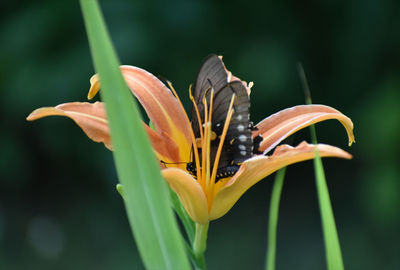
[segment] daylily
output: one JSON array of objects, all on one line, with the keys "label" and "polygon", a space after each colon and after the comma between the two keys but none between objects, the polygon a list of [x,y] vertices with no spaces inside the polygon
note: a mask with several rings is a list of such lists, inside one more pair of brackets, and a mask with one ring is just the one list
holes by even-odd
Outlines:
[{"label": "daylily", "polygon": [[[283,140],[298,130],[318,122],[330,119],[337,119],[346,128],[350,146],[354,141],[353,124],[350,119],[338,111],[330,107],[322,105],[301,105],[283,110],[266,118],[256,125],[257,129],[253,130],[253,138],[259,135],[263,138],[258,150],[264,154],[255,155],[242,163],[238,171],[232,176],[215,181],[215,173],[211,170],[210,159],[194,157],[198,168],[196,178],[185,168],[193,155],[193,145],[200,145],[201,151],[210,146],[210,129],[211,109],[205,118],[207,122],[203,124],[203,135],[200,142],[194,137],[190,121],[180,101],[173,88],[169,85],[173,92],[154,76],[143,69],[131,66],[121,66],[121,71],[129,87],[146,111],[149,118],[154,125],[154,129],[143,123],[160,164],[164,178],[176,193],[189,216],[198,224],[205,224],[226,214],[246,190],[267,176],[287,165],[314,158],[317,150],[321,157],[337,157],[349,159],[353,156],[339,148],[330,145],[320,144],[315,145],[304,142],[295,147],[284,145],[277,146]],[[59,105],[55,107],[46,107],[35,110],[26,119],[33,120],[47,116],[56,115],[66,116],[74,120],[93,141],[104,143],[107,148],[112,150],[112,146],[106,114],[103,103],[73,102]],[[91,87],[87,98],[92,99],[100,89],[99,77],[95,75],[90,79]],[[226,122],[229,126],[229,113]],[[231,80],[238,78],[230,76]]]}]

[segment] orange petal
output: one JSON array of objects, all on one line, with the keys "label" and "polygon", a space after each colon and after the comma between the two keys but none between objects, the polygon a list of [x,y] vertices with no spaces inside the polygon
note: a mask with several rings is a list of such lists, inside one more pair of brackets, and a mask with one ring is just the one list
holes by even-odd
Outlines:
[{"label": "orange petal", "polygon": [[162,174],[171,187],[178,196],[182,204],[186,210],[189,216],[196,222],[200,224],[207,224],[209,219],[208,212],[207,200],[201,187],[195,179],[191,175],[180,169],[174,168],[171,168],[162,170]]},{"label": "orange petal", "polygon": [[277,147],[272,156],[257,156],[244,162],[237,173],[218,191],[214,200],[210,213],[210,220],[216,219],[226,214],[242,195],[246,191],[252,186],[267,176],[280,169],[291,164],[306,160],[313,159],[315,156],[315,148],[317,148],[321,157],[337,157],[349,159],[353,157],[350,154],[339,148],[333,146],[322,144],[315,145],[302,142],[296,148],[286,145],[282,145]]},{"label": "orange petal", "polygon": [[[65,116],[70,118],[75,121],[78,125],[86,134],[89,138],[96,142],[103,142],[108,149],[112,150],[112,146],[110,136],[108,124],[105,111],[104,104],[100,102],[93,103],[81,102],[74,102],[70,103],[66,103],[53,107],[48,107],[40,108],[32,112],[27,118],[27,120],[31,121],[48,116]],[[165,136],[160,135],[145,124],[144,125],[146,130],[158,158],[166,162],[176,162],[177,158],[173,153],[177,153],[178,146],[172,141]]]},{"label": "orange petal", "polygon": [[144,126],[147,133],[149,137],[153,148],[158,159],[164,162],[169,163],[174,163],[175,167],[180,165],[175,163],[180,162],[179,151],[177,144],[165,135],[164,136],[155,131],[147,125],[143,123]]},{"label": "orange petal", "polygon": [[[179,142],[179,150],[184,159],[189,159],[191,144],[190,133],[190,127],[186,117],[186,112],[182,110],[177,99],[167,87],[162,82],[149,72],[139,68],[131,66],[121,66],[121,71],[125,79],[128,86],[145,109],[151,121],[153,122],[156,129],[160,134],[167,134],[172,141]],[[93,98],[100,89],[99,77],[95,74],[90,80],[91,84],[91,89],[89,90],[88,99]]]},{"label": "orange petal", "polygon": [[261,142],[259,150],[267,153],[287,137],[299,130],[315,123],[330,119],[336,119],[340,121],[345,128],[347,132],[349,142],[349,146],[354,142],[353,125],[352,120],[338,111],[328,106],[322,105],[301,105],[283,110],[270,116],[257,124],[258,131],[253,133],[254,136],[259,134],[263,137],[263,141]]},{"label": "orange petal", "polygon": [[68,103],[61,104],[55,107],[48,107],[40,108],[32,112],[27,118],[27,120],[32,121],[43,117],[56,115],[61,116],[65,116],[71,118],[87,135],[91,139],[96,142],[100,142],[104,143],[107,148],[112,149],[109,130],[108,123],[106,119],[105,109],[103,103],[99,102],[93,103],[89,103],[74,102]]}]

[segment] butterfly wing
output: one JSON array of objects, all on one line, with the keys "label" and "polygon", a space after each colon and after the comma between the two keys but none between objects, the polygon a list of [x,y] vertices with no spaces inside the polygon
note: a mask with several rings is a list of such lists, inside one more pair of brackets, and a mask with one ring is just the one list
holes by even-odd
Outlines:
[{"label": "butterfly wing", "polygon": [[[198,73],[194,87],[193,97],[200,113],[201,123],[205,122],[204,121],[204,105],[202,101],[206,94],[207,101],[209,105],[210,99],[210,91],[212,87],[214,90],[214,95],[228,83],[227,78],[228,74],[224,65],[220,57],[214,54],[210,54],[204,61]],[[193,107],[192,114],[192,127],[196,138],[200,137],[199,123],[197,117],[195,109]]]},{"label": "butterfly wing", "polygon": [[[216,132],[217,136],[221,135],[222,131],[227,115],[232,96],[235,93],[235,100],[233,106],[234,112],[230,121],[228,130],[225,139],[218,167],[220,169],[232,165],[241,163],[252,156],[253,150],[253,143],[251,131],[251,127],[249,125],[249,118],[250,100],[245,87],[241,81],[233,81],[228,84],[217,92],[214,98],[212,126],[212,130]],[[212,149],[212,161],[215,157],[213,154],[217,149],[213,147]],[[219,144],[219,139],[216,139],[216,143]]]},{"label": "butterfly wing", "polygon": [[[200,115],[201,123],[204,123],[204,109],[203,98],[206,98],[208,106],[210,105],[211,89],[213,89],[212,127],[212,131],[216,133],[217,137],[211,142],[210,157],[212,169],[223,129],[233,94],[235,94],[235,100],[233,106],[234,110],[224,142],[219,162],[217,174],[217,180],[225,175],[233,175],[238,169],[238,164],[251,157],[253,152],[253,143],[249,118],[249,112],[250,102],[247,90],[241,81],[237,80],[228,83],[228,73],[220,57],[213,55],[209,55],[205,60],[202,65],[198,74],[194,88],[194,99]],[[195,109],[192,110],[192,127],[196,138],[200,138],[200,128],[199,123]],[[199,151],[200,157],[201,160],[201,151]],[[194,167],[191,163],[189,167]]]}]

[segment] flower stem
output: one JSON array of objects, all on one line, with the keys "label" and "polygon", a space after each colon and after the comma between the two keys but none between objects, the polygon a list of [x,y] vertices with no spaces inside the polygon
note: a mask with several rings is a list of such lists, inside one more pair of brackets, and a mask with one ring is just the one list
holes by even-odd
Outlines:
[{"label": "flower stem", "polygon": [[196,224],[196,231],[195,238],[193,244],[193,250],[196,262],[196,269],[206,269],[205,265],[204,254],[206,247],[207,235],[208,231],[209,223],[205,224]]}]

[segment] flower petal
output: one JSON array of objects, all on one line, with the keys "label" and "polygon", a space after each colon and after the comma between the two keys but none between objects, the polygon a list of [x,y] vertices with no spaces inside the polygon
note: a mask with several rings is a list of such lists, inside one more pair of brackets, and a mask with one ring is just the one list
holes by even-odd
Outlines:
[{"label": "flower petal", "polygon": [[[180,147],[179,148],[182,158],[187,159],[189,157],[191,146],[190,131],[190,127],[187,119],[186,112],[182,110],[177,99],[167,87],[162,82],[149,72],[139,68],[131,66],[121,66],[121,71],[125,79],[128,86],[132,92],[138,99],[146,111],[151,121],[153,122],[156,129],[160,134],[167,134],[172,141],[179,142]],[[99,77],[95,74],[90,80],[91,84],[91,89],[89,90],[88,99],[93,98],[100,89]]]},{"label": "flower petal", "polygon": [[[103,142],[108,149],[112,150],[112,146],[106,114],[103,102],[88,103],[86,102],[73,102],[71,103],[67,103],[61,104],[55,107],[48,107],[40,108],[32,112],[27,118],[27,120],[31,121],[48,116],[65,116],[71,118],[86,134],[89,138],[96,142]],[[178,157],[175,155],[178,151],[178,146],[166,136],[161,135],[144,124],[146,130],[158,158],[166,162],[176,162]]]},{"label": "flower petal", "polygon": [[[167,135],[162,135],[155,131],[147,125],[143,123],[143,124],[151,142],[153,148],[157,157],[157,159],[166,163],[174,163],[179,162],[180,159],[179,154],[179,149],[176,143],[170,139]],[[175,166],[179,166],[179,164],[175,164]]]},{"label": "flower petal", "polygon": [[262,179],[283,167],[295,163],[306,160],[313,159],[315,156],[315,148],[317,148],[321,157],[337,157],[349,159],[353,157],[350,154],[339,148],[333,146],[322,144],[315,145],[302,142],[297,147],[293,147],[286,145],[282,145],[277,147],[272,156],[257,156],[244,162],[237,173],[218,191],[214,200],[210,213],[210,220],[216,219],[226,214],[242,195],[246,191],[252,186]]},{"label": "flower petal", "polygon": [[191,175],[180,169],[174,168],[171,168],[162,170],[162,174],[163,176],[169,184],[171,188],[175,191],[188,214],[194,221],[200,224],[204,224],[208,223],[208,211],[207,200],[200,185],[198,183]]},{"label": "flower petal", "polygon": [[68,117],[75,121],[75,122],[87,135],[91,139],[96,142],[100,142],[104,143],[107,148],[111,150],[112,149],[109,130],[108,123],[106,119],[104,104],[100,102],[92,103],[70,102],[72,103],[67,103],[61,104],[55,107],[48,107],[40,108],[32,112],[27,118],[28,121],[31,121],[48,116],[55,116],[55,115]]},{"label": "flower petal", "polygon": [[349,146],[354,142],[353,125],[352,120],[338,111],[328,106],[322,105],[300,105],[283,110],[268,117],[256,125],[259,130],[253,133],[254,137],[259,134],[263,137],[263,141],[260,144],[259,150],[267,153],[283,140],[300,129],[319,122],[330,119],[338,119],[346,129],[349,141]]}]

